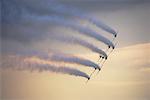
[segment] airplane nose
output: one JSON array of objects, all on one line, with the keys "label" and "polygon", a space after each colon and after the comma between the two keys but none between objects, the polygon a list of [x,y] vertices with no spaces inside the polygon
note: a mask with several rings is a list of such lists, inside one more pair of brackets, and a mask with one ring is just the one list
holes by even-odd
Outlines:
[{"label": "airplane nose", "polygon": [[98,68],[99,72],[101,69],[102,68]]}]

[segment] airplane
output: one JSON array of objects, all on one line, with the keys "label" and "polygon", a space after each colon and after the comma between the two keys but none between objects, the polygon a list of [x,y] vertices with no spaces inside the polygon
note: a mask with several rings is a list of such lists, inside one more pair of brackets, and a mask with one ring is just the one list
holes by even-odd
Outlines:
[{"label": "airplane", "polygon": [[88,80],[86,81],[86,85],[90,79],[90,77],[88,77]]},{"label": "airplane", "polygon": [[101,70],[101,69],[103,66],[106,60],[104,60],[101,65],[101,66],[100,70],[95,74],[97,75]]},{"label": "airplane", "polygon": [[118,32],[119,31],[115,32],[114,37],[112,41],[114,41],[117,36]]},{"label": "airplane", "polygon": [[[118,43],[117,41],[112,48],[112,49],[110,53],[112,52]],[[109,54],[108,53],[108,55],[109,55]]]},{"label": "airplane", "polygon": [[[109,44],[108,48],[109,50],[111,46]],[[114,49],[116,47],[114,46],[111,48]]]},{"label": "airplane", "polygon": [[101,67],[96,67],[98,68],[94,68],[96,69],[90,74],[90,78],[92,76],[94,72],[98,69],[98,71],[101,71]]},{"label": "airplane", "polygon": [[[102,69],[102,67],[107,59],[106,57],[104,58],[106,59],[102,62],[101,67]],[[109,52],[108,56],[111,54],[114,49],[113,49]],[[98,74],[101,69],[97,72],[97,74]],[[118,42],[116,42],[115,45],[116,46]],[[102,57],[99,57],[103,59],[104,57],[100,56]]]},{"label": "airplane", "polygon": [[100,55],[99,57],[101,58],[103,56]]},{"label": "airplane", "polygon": [[[105,58],[106,61],[108,57],[108,55],[105,57],[100,55],[98,61],[100,60],[100,62]],[[105,52],[107,52],[110,47],[109,45],[108,48]],[[114,49],[114,47],[113,48]],[[102,59],[101,58],[102,58]],[[101,59],[101,60],[100,59]]]},{"label": "airplane", "polygon": [[[109,56],[112,52],[114,49],[114,47],[108,54],[107,56]],[[118,43],[117,41],[115,44],[115,47]],[[103,64],[106,62],[104,60]],[[102,66],[103,66],[104,65],[102,65]]]},{"label": "airplane", "polygon": [[112,49],[116,48],[114,47],[113,45]]},{"label": "airplane", "polygon": [[90,78],[94,72],[98,69],[100,72],[101,69],[102,68],[99,67],[95,68],[95,70],[89,75],[91,76],[87,78],[89,79],[85,82],[87,83],[90,79]]},{"label": "airplane", "polygon": [[95,68],[98,69],[100,72],[101,68],[99,67]]},{"label": "airplane", "polygon": [[[115,47],[118,43],[117,41],[115,44],[116,45],[111,48],[113,48],[109,53],[107,56],[106,58],[105,56],[105,60],[107,60],[107,58],[111,53],[114,49]],[[107,48],[106,53],[108,50]],[[110,47],[111,46],[107,47],[110,48]],[[102,58],[103,58],[103,57],[102,56]]]},{"label": "airplane", "polygon": [[96,68],[95,66],[95,70],[98,70],[96,69],[101,70],[101,68],[99,67]]},{"label": "airplane", "polygon": [[[114,37],[112,41],[114,42],[114,41],[117,36],[117,34],[115,34],[115,39]],[[111,47],[114,49],[117,43],[116,41],[115,46]]]},{"label": "airplane", "polygon": [[[115,34],[113,39],[111,40],[114,41],[117,36],[118,32],[117,30],[116,34]],[[114,49],[116,47],[114,46],[111,48]],[[109,49],[111,46],[108,46]]]},{"label": "airplane", "polygon": [[98,69],[100,72],[101,68],[99,67],[95,68],[95,70],[91,73],[93,73]]},{"label": "airplane", "polygon": [[103,57],[100,55],[98,61],[97,62]]},{"label": "airplane", "polygon": [[119,31],[117,30],[116,34],[113,36],[116,38]]},{"label": "airplane", "polygon": [[102,57],[102,59],[106,58],[104,59],[107,60],[107,56],[105,57],[100,55],[99,57],[101,57],[97,60],[99,61]]}]

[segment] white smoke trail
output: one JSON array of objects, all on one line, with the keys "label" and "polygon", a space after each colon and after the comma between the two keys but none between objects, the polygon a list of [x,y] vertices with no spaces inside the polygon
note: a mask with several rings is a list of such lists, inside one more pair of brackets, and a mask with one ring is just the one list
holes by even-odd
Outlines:
[{"label": "white smoke trail", "polygon": [[85,19],[89,21],[91,23],[102,29],[115,36],[116,37],[117,36],[117,32],[109,26],[98,20],[93,18],[92,17],[87,15],[83,12],[80,12],[82,11],[72,7],[68,7],[62,4],[57,3],[54,5],[55,4],[50,4],[50,6],[49,6],[51,10],[52,10],[59,13],[68,14],[78,17],[85,20]]},{"label": "white smoke trail", "polygon": [[60,36],[62,37],[55,37],[55,39],[59,40],[57,41],[62,41],[68,43],[74,44],[78,44],[87,48],[91,50],[92,51],[104,56],[106,59],[107,57],[107,55],[102,49],[98,48],[92,44],[79,38],[73,37],[64,37]]},{"label": "white smoke trail", "polygon": [[99,65],[89,60],[78,57],[71,55],[66,56],[68,55],[61,55],[55,54],[53,55],[52,55],[50,59],[52,60],[50,61],[59,61],[71,63],[80,64],[86,66],[92,67],[96,69],[100,69]]},{"label": "white smoke trail", "polygon": [[89,29],[76,24],[75,23],[71,21],[67,21],[61,17],[53,15],[54,16],[47,16],[39,17],[35,16],[37,17],[31,16],[30,17],[30,18],[35,19],[35,18],[39,21],[45,21],[43,20],[48,21],[54,23],[56,23],[64,26],[68,28],[72,28],[71,29],[76,31],[80,33],[81,34],[83,34],[91,37],[97,40],[102,42],[107,45],[112,47],[113,48],[114,48],[114,44],[108,39],[101,35]]},{"label": "white smoke trail", "polygon": [[57,66],[48,64],[33,62],[34,61],[29,62],[31,61],[26,61],[24,60],[28,58],[24,57],[21,57],[11,56],[10,57],[6,57],[5,60],[2,61],[1,64],[0,68],[3,69],[8,69],[8,68],[10,69],[21,70],[19,69],[23,70],[27,70],[32,71],[36,70],[41,71],[48,71],[58,73],[66,74],[76,76],[84,77],[88,79],[90,78],[87,74],[79,70],[72,68],[71,68],[64,66]]},{"label": "white smoke trail", "polygon": [[[32,57],[36,57],[40,59],[42,59],[46,61],[58,61],[56,62],[60,61],[68,63],[73,63],[80,64],[86,66],[92,67],[96,69],[99,69],[99,65],[98,65],[95,63],[91,61],[84,58],[77,57],[75,56],[62,53],[57,53],[49,52],[45,53],[47,52],[34,51],[36,50],[32,51],[29,52],[28,50],[27,52],[25,51],[17,54],[19,55],[19,56],[31,58]],[[20,58],[18,57],[14,59]]]}]

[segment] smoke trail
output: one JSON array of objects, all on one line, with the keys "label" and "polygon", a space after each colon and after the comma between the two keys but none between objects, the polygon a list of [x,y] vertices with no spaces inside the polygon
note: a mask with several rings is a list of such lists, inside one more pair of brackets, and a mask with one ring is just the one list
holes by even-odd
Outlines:
[{"label": "smoke trail", "polygon": [[88,79],[90,78],[87,74],[81,71],[76,69],[63,66],[58,66],[47,64],[34,62],[32,61],[33,62],[27,61],[24,60],[28,58],[24,57],[20,57],[13,56],[5,58],[1,64],[0,68],[6,69],[9,68],[15,69],[20,70],[18,69],[24,70],[35,71],[33,70],[44,71],[48,71],[58,73],[66,74],[76,76],[84,77]]},{"label": "smoke trail", "polygon": [[111,28],[107,25],[102,22],[96,20],[92,18],[88,18],[89,21],[94,24],[98,27],[108,32],[109,33],[113,34],[116,38],[117,35],[117,32],[113,29]]},{"label": "smoke trail", "polygon": [[55,5],[53,4],[50,5],[51,10],[53,10],[53,11],[65,14],[70,14],[74,16],[78,17],[82,19],[86,19],[87,20],[91,23],[102,29],[115,36],[117,36],[117,32],[113,29],[107,25],[102,22],[95,19],[90,16],[87,15],[79,10],[72,7],[68,7],[62,4],[56,3]]},{"label": "smoke trail", "polygon": [[70,63],[74,63],[83,65],[95,68],[98,68],[99,70],[99,66],[95,63],[89,60],[78,57],[72,55],[68,55],[63,53],[58,53],[46,52],[48,53],[36,51],[34,49],[34,53],[33,51],[28,52],[30,51],[24,52],[26,51],[19,53],[21,54],[18,53],[19,56],[24,56],[29,58],[32,57],[38,57],[40,59],[44,59],[46,61],[61,61]]},{"label": "smoke trail", "polygon": [[58,55],[55,54],[51,56],[51,60],[54,61],[60,61],[72,63],[80,64],[85,66],[89,66],[94,68],[97,69],[98,68],[99,69],[100,68],[99,65],[98,65],[95,63],[89,60],[81,58],[74,56]]},{"label": "smoke trail", "polygon": [[[114,48],[114,44],[108,39],[101,35],[87,28],[83,27],[82,27],[78,25],[73,22],[69,21],[67,21],[61,17],[53,15],[54,16],[49,16],[37,17],[36,15],[36,17],[40,22],[40,20],[44,21],[42,20],[48,21],[62,25],[64,25],[66,27],[71,28],[71,29],[76,31],[80,33],[81,34],[83,34],[91,37],[97,40],[102,42],[107,45],[112,47],[113,48]],[[36,18],[33,16],[29,16],[34,19]]]},{"label": "smoke trail", "polygon": [[107,57],[107,55],[102,49],[98,48],[92,44],[79,38],[73,37],[68,37],[70,38],[66,37],[54,37],[59,41],[61,41],[74,44],[78,44],[87,48],[94,52],[95,52],[101,55],[102,54],[106,59]]},{"label": "smoke trail", "polygon": [[[25,51],[18,53],[17,54],[17,58],[14,59],[16,59],[20,57],[22,58],[23,57],[29,58],[34,57],[38,57],[36,58],[42,59],[46,61],[61,61],[70,63],[74,63],[83,65],[95,68],[98,68],[99,70],[99,66],[93,62],[89,60],[81,58],[75,56],[69,55],[62,53],[45,52],[37,51],[33,50],[35,51],[30,50],[32,51]],[[18,60],[20,59],[16,60],[16,61],[20,61]]]},{"label": "smoke trail", "polygon": [[81,71],[74,68],[71,68],[63,66],[56,67],[56,66],[45,64],[36,64],[35,69],[34,67],[35,71],[37,68],[37,70],[48,71],[58,73],[66,74],[76,76],[84,77],[88,79],[90,78],[87,74]]}]

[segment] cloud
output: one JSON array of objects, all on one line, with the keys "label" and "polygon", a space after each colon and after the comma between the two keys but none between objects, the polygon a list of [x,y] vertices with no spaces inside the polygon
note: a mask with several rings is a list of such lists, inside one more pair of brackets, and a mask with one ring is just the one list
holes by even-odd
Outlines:
[{"label": "cloud", "polygon": [[[47,3],[44,3],[41,7],[41,2],[37,1],[33,1],[15,0],[2,0],[2,35],[2,39],[7,39],[14,40],[25,43],[31,43],[29,42],[40,40],[44,38],[48,33],[48,29],[53,28],[50,23],[44,22],[38,22],[38,20],[36,18],[31,20],[32,19],[28,19],[30,18],[28,17],[33,15],[39,17],[43,18],[42,17],[43,14],[40,13],[40,11],[41,8],[42,10],[41,12],[46,11],[44,10],[46,9],[49,10],[47,7],[49,6],[47,5],[46,7],[43,5]],[[46,12],[50,14],[52,13],[49,11]],[[49,34],[51,34],[50,30],[49,29]],[[43,7],[45,7],[45,8],[45,9],[42,9]],[[38,11],[35,11],[36,10]]]},{"label": "cloud", "polygon": [[[124,48],[119,48],[115,51],[113,55],[115,56],[113,61],[112,62],[115,60],[115,62],[117,65],[117,66],[121,65],[126,62],[126,64],[122,67],[128,68],[132,70],[133,69],[139,71],[139,72],[143,70],[149,70],[150,66],[150,59],[149,61],[150,57],[149,51],[150,49],[150,43],[145,43],[143,44],[139,44],[131,46],[123,47]],[[119,55],[117,56],[114,55]]]},{"label": "cloud", "polygon": [[[45,21],[40,22],[36,19],[36,15],[38,18],[43,18],[43,15],[59,14],[53,11],[52,12],[49,5],[52,5],[53,3],[49,2],[54,0],[2,0],[2,34],[1,34],[1,39],[2,39],[2,51],[11,51],[13,48],[15,52],[16,49],[24,48],[24,49],[29,47],[34,47],[38,45],[38,43],[41,43],[42,45],[49,44],[45,46],[45,48],[52,47],[51,44],[56,45],[56,42],[55,43],[53,43],[52,38],[54,37],[52,35],[57,34],[64,34],[68,32],[65,30],[63,33],[57,33],[57,32],[55,32],[57,28],[57,30],[61,30],[61,29],[58,29],[59,27],[57,27],[54,25]],[[140,19],[134,20],[135,19],[140,15],[145,15],[144,13],[141,14],[139,12],[145,12],[143,10],[140,10],[139,12],[137,12],[138,14],[135,14],[136,18],[127,17],[127,16],[125,16],[125,18],[120,20],[120,21],[119,18],[116,18],[117,20],[114,19],[113,17],[118,16],[118,15],[121,16],[123,18],[123,16],[120,15],[124,15],[119,13],[117,15],[113,16],[113,14],[110,15],[108,15],[112,17],[111,20],[113,20],[118,23],[119,22],[118,26],[121,26],[121,24],[123,25],[123,29],[121,30],[121,28],[118,28],[118,30],[121,30],[119,34],[118,37],[120,40],[121,45],[125,45],[122,42],[125,41],[125,43],[129,42],[134,44],[135,42],[132,41],[136,41],[136,43],[141,43],[141,41],[146,41],[146,39],[148,39],[148,35],[147,32],[148,32],[148,28],[145,25],[148,26],[148,24],[145,24],[146,22],[149,22],[147,20],[141,20],[142,22],[145,22],[143,25],[140,23],[138,24],[138,20],[140,22]],[[144,3],[148,4],[150,2],[145,0],[121,0],[120,2],[119,0],[107,0],[93,1],[92,3],[90,1],[87,1],[86,2],[84,0],[80,2],[85,2],[81,6],[79,1],[74,1],[74,0],[71,1],[63,0],[60,2],[61,3],[69,7],[72,7],[72,5],[69,5],[69,4],[73,4],[75,8],[76,8],[80,10],[85,10],[87,9],[88,12],[87,13],[93,13],[93,12],[96,12],[97,14],[101,14],[101,12],[104,12],[108,10],[101,9],[101,7],[106,7],[106,9],[109,8],[111,12],[111,9],[114,7],[125,5],[125,8],[127,8],[128,9],[128,6],[127,5],[133,5],[135,8],[136,4],[143,4]],[[136,25],[139,25],[145,28],[139,30],[135,28],[133,28],[136,27]],[[123,20],[126,22],[126,20],[129,20],[131,23],[127,23],[127,25],[126,26],[124,26],[126,23],[120,22]],[[132,30],[130,29],[131,26],[134,26],[132,28],[134,31],[125,31],[123,30],[124,28],[127,28],[127,30]],[[29,20],[28,16],[31,16],[34,15],[35,16],[35,19]],[[44,40],[50,40],[47,43],[43,42]],[[137,22],[136,25],[132,24],[134,21]],[[61,16],[65,17],[65,15],[64,14],[60,14]],[[125,13],[125,15],[130,15],[130,13]],[[143,18],[143,16],[140,16],[140,18]],[[120,8],[117,8],[118,10],[120,10]],[[97,11],[97,9],[102,11]],[[131,26],[128,26],[129,24],[131,24]],[[132,19],[134,20],[133,22],[132,22]],[[143,32],[143,34],[141,34],[141,32]],[[131,13],[134,12],[134,10]],[[147,19],[144,17],[144,19]],[[62,31],[59,31],[59,32],[62,32]],[[56,46],[54,46],[54,49]],[[143,8],[143,6],[141,8]],[[97,7],[96,9],[95,7]],[[145,30],[147,30],[146,32]],[[132,32],[134,32],[133,34]],[[139,33],[137,33],[138,31]],[[44,46],[42,48],[44,48]],[[137,28],[139,27],[139,26]]]},{"label": "cloud", "polygon": [[121,10],[126,9],[132,8],[133,6],[146,3],[150,3],[149,0],[91,0],[93,1],[89,0],[59,0],[63,2],[62,3],[72,6],[77,7],[83,9],[88,12],[88,11],[101,12],[106,11],[104,12],[109,12]]},{"label": "cloud", "polygon": [[[48,15],[57,14],[64,17],[66,16],[64,14],[60,14],[51,10],[50,7],[50,5],[55,5],[55,3],[51,1],[54,1],[52,0],[7,0],[2,0],[2,39],[7,39],[14,40],[25,43],[35,42],[40,40],[44,38],[45,39],[48,33],[51,34],[49,33],[53,34],[53,32],[51,32],[54,28],[55,26],[45,22],[41,23],[39,23],[36,19],[36,18],[29,21],[28,18],[28,16],[30,16],[34,15],[38,17],[42,17],[44,15]],[[141,4],[146,3],[144,4],[149,4],[149,0],[120,0],[97,0],[90,2],[92,1],[87,1],[83,0],[79,2],[79,1],[71,0],[60,0],[60,2],[56,0],[59,3],[61,3],[69,7],[73,7],[72,6],[80,10],[87,11],[87,13],[91,13],[95,12],[99,14],[100,13],[108,11],[113,11],[114,9],[119,10],[120,10],[123,8],[129,9],[129,6],[135,7],[137,3],[138,4]],[[82,2],[84,3],[80,3],[80,2]]]}]

